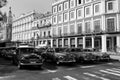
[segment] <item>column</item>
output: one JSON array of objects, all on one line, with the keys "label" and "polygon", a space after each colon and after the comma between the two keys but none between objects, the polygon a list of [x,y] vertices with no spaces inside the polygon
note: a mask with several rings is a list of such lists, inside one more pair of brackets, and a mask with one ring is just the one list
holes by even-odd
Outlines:
[{"label": "column", "polygon": [[92,36],[92,48],[94,48],[94,36]]},{"label": "column", "polygon": [[117,50],[117,52],[120,52],[120,35],[118,35],[116,41],[117,39],[117,46],[116,44]]},{"label": "column", "polygon": [[71,47],[70,42],[70,38],[68,38],[68,47]]},{"label": "column", "polygon": [[62,47],[64,47],[64,38],[62,38]]},{"label": "column", "polygon": [[75,37],[75,46],[77,49],[77,45],[78,41],[77,43],[77,37]]},{"label": "column", "polygon": [[86,46],[85,41],[85,35],[83,38],[83,49],[85,49],[85,44]]},{"label": "column", "polygon": [[119,31],[120,31],[119,25],[120,19],[119,18],[119,14],[116,14],[117,22],[116,30]]},{"label": "column", "polygon": [[56,47],[58,47],[58,39],[56,39]]},{"label": "column", "polygon": [[106,35],[102,35],[101,38],[102,36],[102,52],[107,52],[107,44],[106,41],[107,43],[107,39]]}]

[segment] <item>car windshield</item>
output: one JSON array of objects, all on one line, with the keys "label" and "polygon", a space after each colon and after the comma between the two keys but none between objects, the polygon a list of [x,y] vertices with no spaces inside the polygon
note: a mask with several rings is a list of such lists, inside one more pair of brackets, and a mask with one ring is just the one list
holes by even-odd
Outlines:
[{"label": "car windshield", "polygon": [[71,52],[82,52],[82,49],[71,49]]},{"label": "car windshield", "polygon": [[19,51],[20,53],[25,54],[33,53],[35,49],[33,48],[20,48]]},{"label": "car windshield", "polygon": [[55,52],[60,53],[60,52],[64,52],[65,49],[63,48],[55,48]]}]

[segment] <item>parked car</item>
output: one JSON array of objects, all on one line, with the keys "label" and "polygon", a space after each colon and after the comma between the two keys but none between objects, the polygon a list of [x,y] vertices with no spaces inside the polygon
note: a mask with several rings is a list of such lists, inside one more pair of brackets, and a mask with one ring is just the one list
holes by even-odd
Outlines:
[{"label": "parked car", "polygon": [[75,48],[68,48],[66,51],[70,53],[75,55],[76,57],[76,61],[78,62],[82,62],[95,61],[95,56],[91,53],[93,53],[91,49],[87,49]]},{"label": "parked car", "polygon": [[16,53],[13,58],[13,63],[18,65],[18,69],[19,67],[20,69],[24,67],[22,66],[28,65],[32,65],[41,67],[41,65],[42,65],[44,60],[41,55],[36,54],[35,52],[35,48],[31,47],[19,47],[16,49]]},{"label": "parked car", "polygon": [[67,48],[49,48],[44,52],[42,54],[45,59],[46,60],[50,60],[56,63],[56,64],[65,63],[72,63],[76,62],[75,57],[74,55],[69,53],[64,50]]},{"label": "parked car", "polygon": [[5,58],[12,59],[13,56],[15,52],[16,48],[17,47],[6,47],[5,49],[5,53],[4,54]]},{"label": "parked car", "polygon": [[99,61],[107,61],[105,60],[109,61],[110,59],[110,55],[104,52],[94,52],[93,55],[96,56],[96,60]]}]

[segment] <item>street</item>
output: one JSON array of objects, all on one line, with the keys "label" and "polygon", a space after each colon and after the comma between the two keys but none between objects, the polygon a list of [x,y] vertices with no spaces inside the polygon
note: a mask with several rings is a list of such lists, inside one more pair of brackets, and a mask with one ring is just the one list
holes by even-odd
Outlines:
[{"label": "street", "polygon": [[75,64],[66,64],[56,65],[52,63],[44,63],[41,69],[36,67],[25,67],[24,69],[20,70],[16,67],[18,66],[12,65],[10,60],[6,60],[2,58],[0,58],[0,80],[119,80],[120,78],[120,63],[117,61],[104,62],[94,63],[89,63],[77,64],[79,63]]}]

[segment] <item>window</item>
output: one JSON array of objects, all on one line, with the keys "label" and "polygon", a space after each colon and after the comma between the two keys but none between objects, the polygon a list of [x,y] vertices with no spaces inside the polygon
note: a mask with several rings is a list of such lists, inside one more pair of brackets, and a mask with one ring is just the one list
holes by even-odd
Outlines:
[{"label": "window", "polygon": [[73,20],[75,17],[75,13],[76,12],[72,11],[70,13],[70,20]]},{"label": "window", "polygon": [[56,13],[57,11],[57,6],[54,6],[53,9],[53,13]]},{"label": "window", "polygon": [[82,9],[78,9],[77,12],[77,18],[83,17],[82,16]]},{"label": "window", "polygon": [[52,30],[53,37],[54,36],[56,36],[56,30],[55,26]]},{"label": "window", "polygon": [[48,35],[50,38],[51,33],[50,35],[50,31],[48,31]]},{"label": "window", "polygon": [[90,33],[91,31],[91,26],[90,21],[89,21],[85,23],[85,33]]},{"label": "window", "polygon": [[83,39],[82,38],[78,38],[77,41],[77,46],[81,48],[83,48]]},{"label": "window", "polygon": [[70,40],[71,47],[75,47],[75,38],[73,38],[71,39]]},{"label": "window", "polygon": [[90,14],[90,7],[86,7],[85,10],[85,14],[88,15]]},{"label": "window", "polygon": [[82,23],[78,23],[77,26],[77,33],[80,34],[82,33]]},{"label": "window", "polygon": [[68,19],[68,13],[64,13],[64,21],[65,23]]},{"label": "window", "polygon": [[94,31],[96,32],[100,32],[101,28],[100,30],[100,20],[95,20],[94,23]]},{"label": "window", "polygon": [[76,25],[72,24],[70,26],[70,34],[74,34],[75,32],[75,26]]},{"label": "window", "polygon": [[86,42],[85,40],[86,44],[86,48],[91,48],[92,46],[92,39],[90,38],[86,38]]},{"label": "window", "polygon": [[69,6],[68,2],[65,2],[64,5],[64,10],[66,10],[70,7]]},{"label": "window", "polygon": [[62,47],[62,39],[59,39],[58,42],[58,47]]},{"label": "window", "polygon": [[113,10],[113,2],[108,2],[108,10]]},{"label": "window", "polygon": [[62,4],[59,4],[58,6],[58,10],[59,12],[62,11]]},{"label": "window", "polygon": [[56,40],[53,40],[53,47],[56,47]]},{"label": "window", "polygon": [[46,37],[46,32],[44,32],[44,37]]},{"label": "window", "polygon": [[64,36],[67,35],[68,31],[68,26],[66,24],[64,27],[63,25],[63,30]]},{"label": "window", "polygon": [[75,5],[75,0],[70,0],[70,8],[73,8]]},{"label": "window", "polygon": [[58,34],[60,37],[62,32],[60,31],[62,31],[60,26],[59,28],[58,26]]},{"label": "window", "polygon": [[110,32],[116,31],[115,30],[115,19],[114,18],[111,18],[107,19],[107,31]]},{"label": "window", "polygon": [[55,15],[53,18],[53,24],[56,24],[57,20],[57,17]]},{"label": "window", "polygon": [[97,5],[94,5],[94,13],[98,13],[100,10],[99,4],[95,4]]},{"label": "window", "polygon": [[64,39],[64,46],[67,47],[68,47],[68,39]]},{"label": "window", "polygon": [[58,23],[61,23],[63,18],[62,19],[62,14],[59,14],[58,17]]},{"label": "window", "polygon": [[82,4],[82,0],[77,0],[78,2],[78,4]]}]

